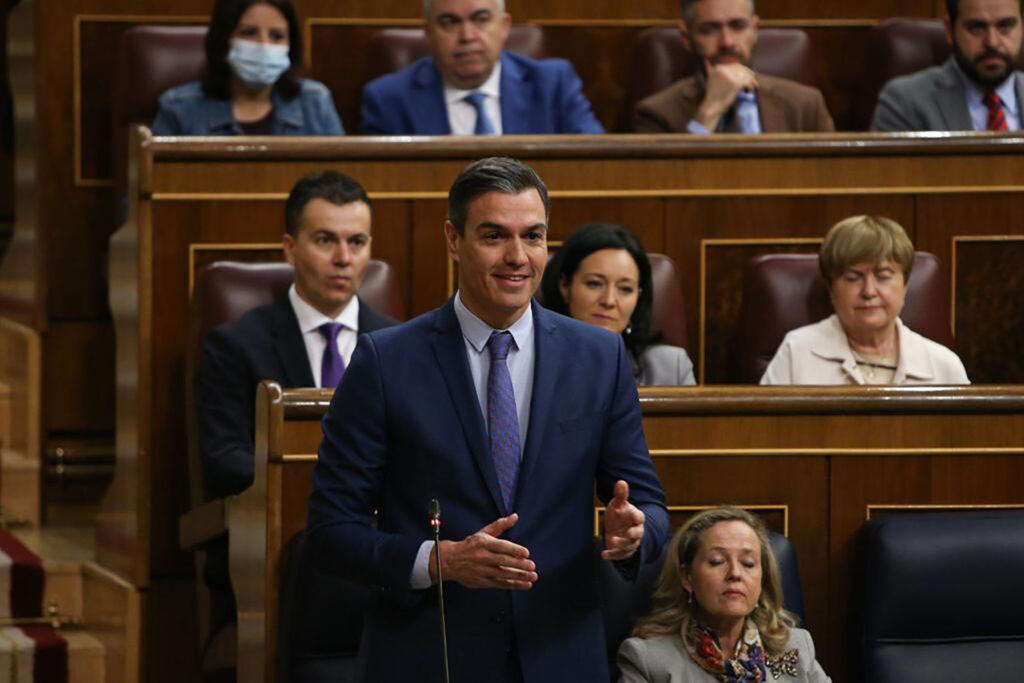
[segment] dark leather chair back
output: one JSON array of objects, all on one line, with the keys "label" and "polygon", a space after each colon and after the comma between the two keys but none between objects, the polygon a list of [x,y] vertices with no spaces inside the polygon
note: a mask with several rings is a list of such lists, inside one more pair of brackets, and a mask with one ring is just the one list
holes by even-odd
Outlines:
[{"label": "dark leather chair back", "polygon": [[[661,343],[687,348],[687,334],[682,289],[682,280],[678,266],[670,256],[657,253],[647,253],[651,266],[653,291],[652,298],[652,332],[661,334]],[[543,291],[539,287],[534,297],[543,306],[545,302]],[[557,251],[549,253],[549,269],[552,263],[556,263]]]},{"label": "dark leather chair back", "polygon": [[[787,332],[828,317],[833,311],[827,289],[820,273],[817,254],[768,254],[753,259],[746,265],[736,341],[737,382],[757,384]],[[952,346],[948,285],[937,258],[932,253],[915,252],[914,265],[909,282],[901,318],[912,330],[944,345]]]},{"label": "dark leather chair back", "polygon": [[119,42],[111,123],[111,157],[116,198],[125,197],[126,188],[128,127],[135,124],[151,125],[157,113],[159,96],[169,88],[200,79],[205,69],[205,47],[206,26],[147,25],[132,27],[123,33]]},{"label": "dark leather chair back", "polygon": [[[684,46],[679,29],[674,27],[653,27],[640,32],[634,43],[630,85],[623,112],[624,121],[631,121],[634,107],[642,99],[666,88],[676,81],[695,73],[700,66],[696,56]],[[758,39],[752,55],[752,65],[755,70],[813,86],[818,85],[810,40],[806,32],[800,29],[782,28],[761,28],[758,33]]]},{"label": "dark leather chair back", "polygon": [[[372,36],[367,44],[364,77],[363,83],[367,83],[380,76],[397,71],[420,58],[427,56],[430,52],[424,30],[420,28],[383,29]],[[534,58],[541,58],[545,54],[543,27],[524,24],[511,27],[505,47],[508,51]]]},{"label": "dark leather chair back", "polygon": [[[635,582],[625,581],[611,562],[601,559],[600,552],[603,548],[603,540],[598,536],[595,540],[595,554],[598,565],[601,605],[605,628],[606,646],[613,680],[617,680],[615,661],[619,646],[629,635],[637,619],[647,613],[650,608],[652,594],[656,587],[665,558],[668,542],[658,559],[641,567]],[[804,602],[797,558],[791,543],[785,536],[769,530],[769,539],[772,551],[779,566],[784,598],[784,608],[798,618],[800,625],[804,624]]]},{"label": "dark leather chair back", "polygon": [[904,514],[870,521],[864,527],[865,560],[862,602],[863,606],[861,674],[856,679],[878,683],[917,683],[945,681],[1020,680],[1020,659],[1024,649],[1019,616],[1024,610],[1024,593],[1016,589],[1024,562],[1024,511]]}]

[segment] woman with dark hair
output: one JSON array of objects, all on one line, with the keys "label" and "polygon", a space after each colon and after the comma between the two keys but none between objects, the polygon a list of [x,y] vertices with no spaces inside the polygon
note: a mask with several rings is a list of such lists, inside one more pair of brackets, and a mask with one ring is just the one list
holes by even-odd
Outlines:
[{"label": "woman with dark hair", "polygon": [[206,71],[203,79],[170,89],[160,97],[160,108],[152,128],[156,135],[340,135],[344,133],[330,93],[322,83],[297,77],[303,54],[300,24],[291,0],[216,0],[205,44]]},{"label": "woman with dark hair", "polygon": [[582,227],[569,237],[548,264],[541,285],[545,305],[552,310],[621,334],[631,358],[637,383],[644,386],[695,385],[692,363],[685,350],[679,347],[657,343],[660,336],[652,333],[651,326],[653,292],[650,262],[638,238],[622,226],[603,223],[591,223]]}]

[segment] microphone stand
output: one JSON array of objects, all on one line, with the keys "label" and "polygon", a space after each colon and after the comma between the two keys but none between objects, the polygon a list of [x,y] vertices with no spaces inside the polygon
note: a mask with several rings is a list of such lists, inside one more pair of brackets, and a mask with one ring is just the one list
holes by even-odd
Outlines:
[{"label": "microphone stand", "polygon": [[435,544],[435,564],[437,580],[438,602],[439,607],[442,644],[444,683],[451,683],[450,675],[444,597],[440,541],[439,535],[441,524],[440,505],[438,499],[431,499],[429,507],[430,525],[433,532]]}]

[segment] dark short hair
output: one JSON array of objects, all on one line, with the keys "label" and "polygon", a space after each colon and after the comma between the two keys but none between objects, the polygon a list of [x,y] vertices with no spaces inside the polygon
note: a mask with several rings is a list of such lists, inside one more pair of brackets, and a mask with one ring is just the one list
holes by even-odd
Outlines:
[{"label": "dark short hair", "polygon": [[309,173],[301,178],[292,188],[285,206],[285,223],[287,233],[293,237],[297,237],[301,226],[304,209],[309,202],[315,199],[322,199],[339,206],[355,202],[363,202],[372,210],[372,205],[364,188],[355,180],[346,174],[333,170],[323,170]]},{"label": "dark short hair", "polygon": [[231,69],[227,59],[230,49],[231,37],[237,27],[241,17],[252,5],[267,4],[279,10],[287,21],[289,29],[289,55],[291,66],[274,85],[274,92],[283,99],[290,100],[298,96],[301,88],[297,74],[303,62],[302,32],[297,15],[291,0],[216,0],[205,41],[206,69],[202,82],[202,90],[208,97],[225,100],[231,98]]},{"label": "dark short hair", "polygon": [[[959,4],[960,0],[946,0],[946,8],[950,23],[955,23],[959,14]],[[1024,15],[1024,4],[1022,4],[1022,0],[1018,0],[1018,7],[1022,15]]]},{"label": "dark short hair", "polygon": [[[701,0],[680,0],[680,10],[684,23],[688,25],[692,22],[694,5]],[[756,11],[754,0],[748,0],[752,13]]]},{"label": "dark short hair", "polygon": [[634,357],[639,356],[656,338],[651,332],[652,320],[653,288],[650,262],[641,241],[623,225],[596,222],[584,225],[567,238],[549,262],[542,280],[541,289],[546,307],[564,315],[569,315],[568,302],[563,298],[560,285],[563,281],[570,284],[582,261],[592,253],[605,249],[622,249],[630,254],[637,265],[639,277],[638,285],[640,290],[636,307],[631,317],[629,332],[623,332],[623,340]]},{"label": "dark short hair", "polygon": [[459,235],[464,235],[469,205],[475,198],[494,191],[504,194],[517,195],[534,188],[543,202],[546,221],[550,212],[550,204],[547,188],[536,172],[522,161],[506,157],[489,157],[470,163],[457,176],[449,192],[447,217]]}]

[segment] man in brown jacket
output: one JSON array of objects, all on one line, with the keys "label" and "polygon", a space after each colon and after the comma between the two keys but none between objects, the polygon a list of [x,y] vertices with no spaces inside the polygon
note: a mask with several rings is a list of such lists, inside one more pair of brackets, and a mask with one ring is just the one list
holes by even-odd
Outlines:
[{"label": "man in brown jacket", "polygon": [[758,23],[753,0],[681,0],[683,19],[681,29],[684,45],[704,61],[700,71],[641,101],[634,111],[634,131],[646,133],[685,132],[704,134],[719,132],[746,133],[807,132],[827,132],[835,129],[820,91],[792,81],[755,72],[749,67],[757,33]]}]

